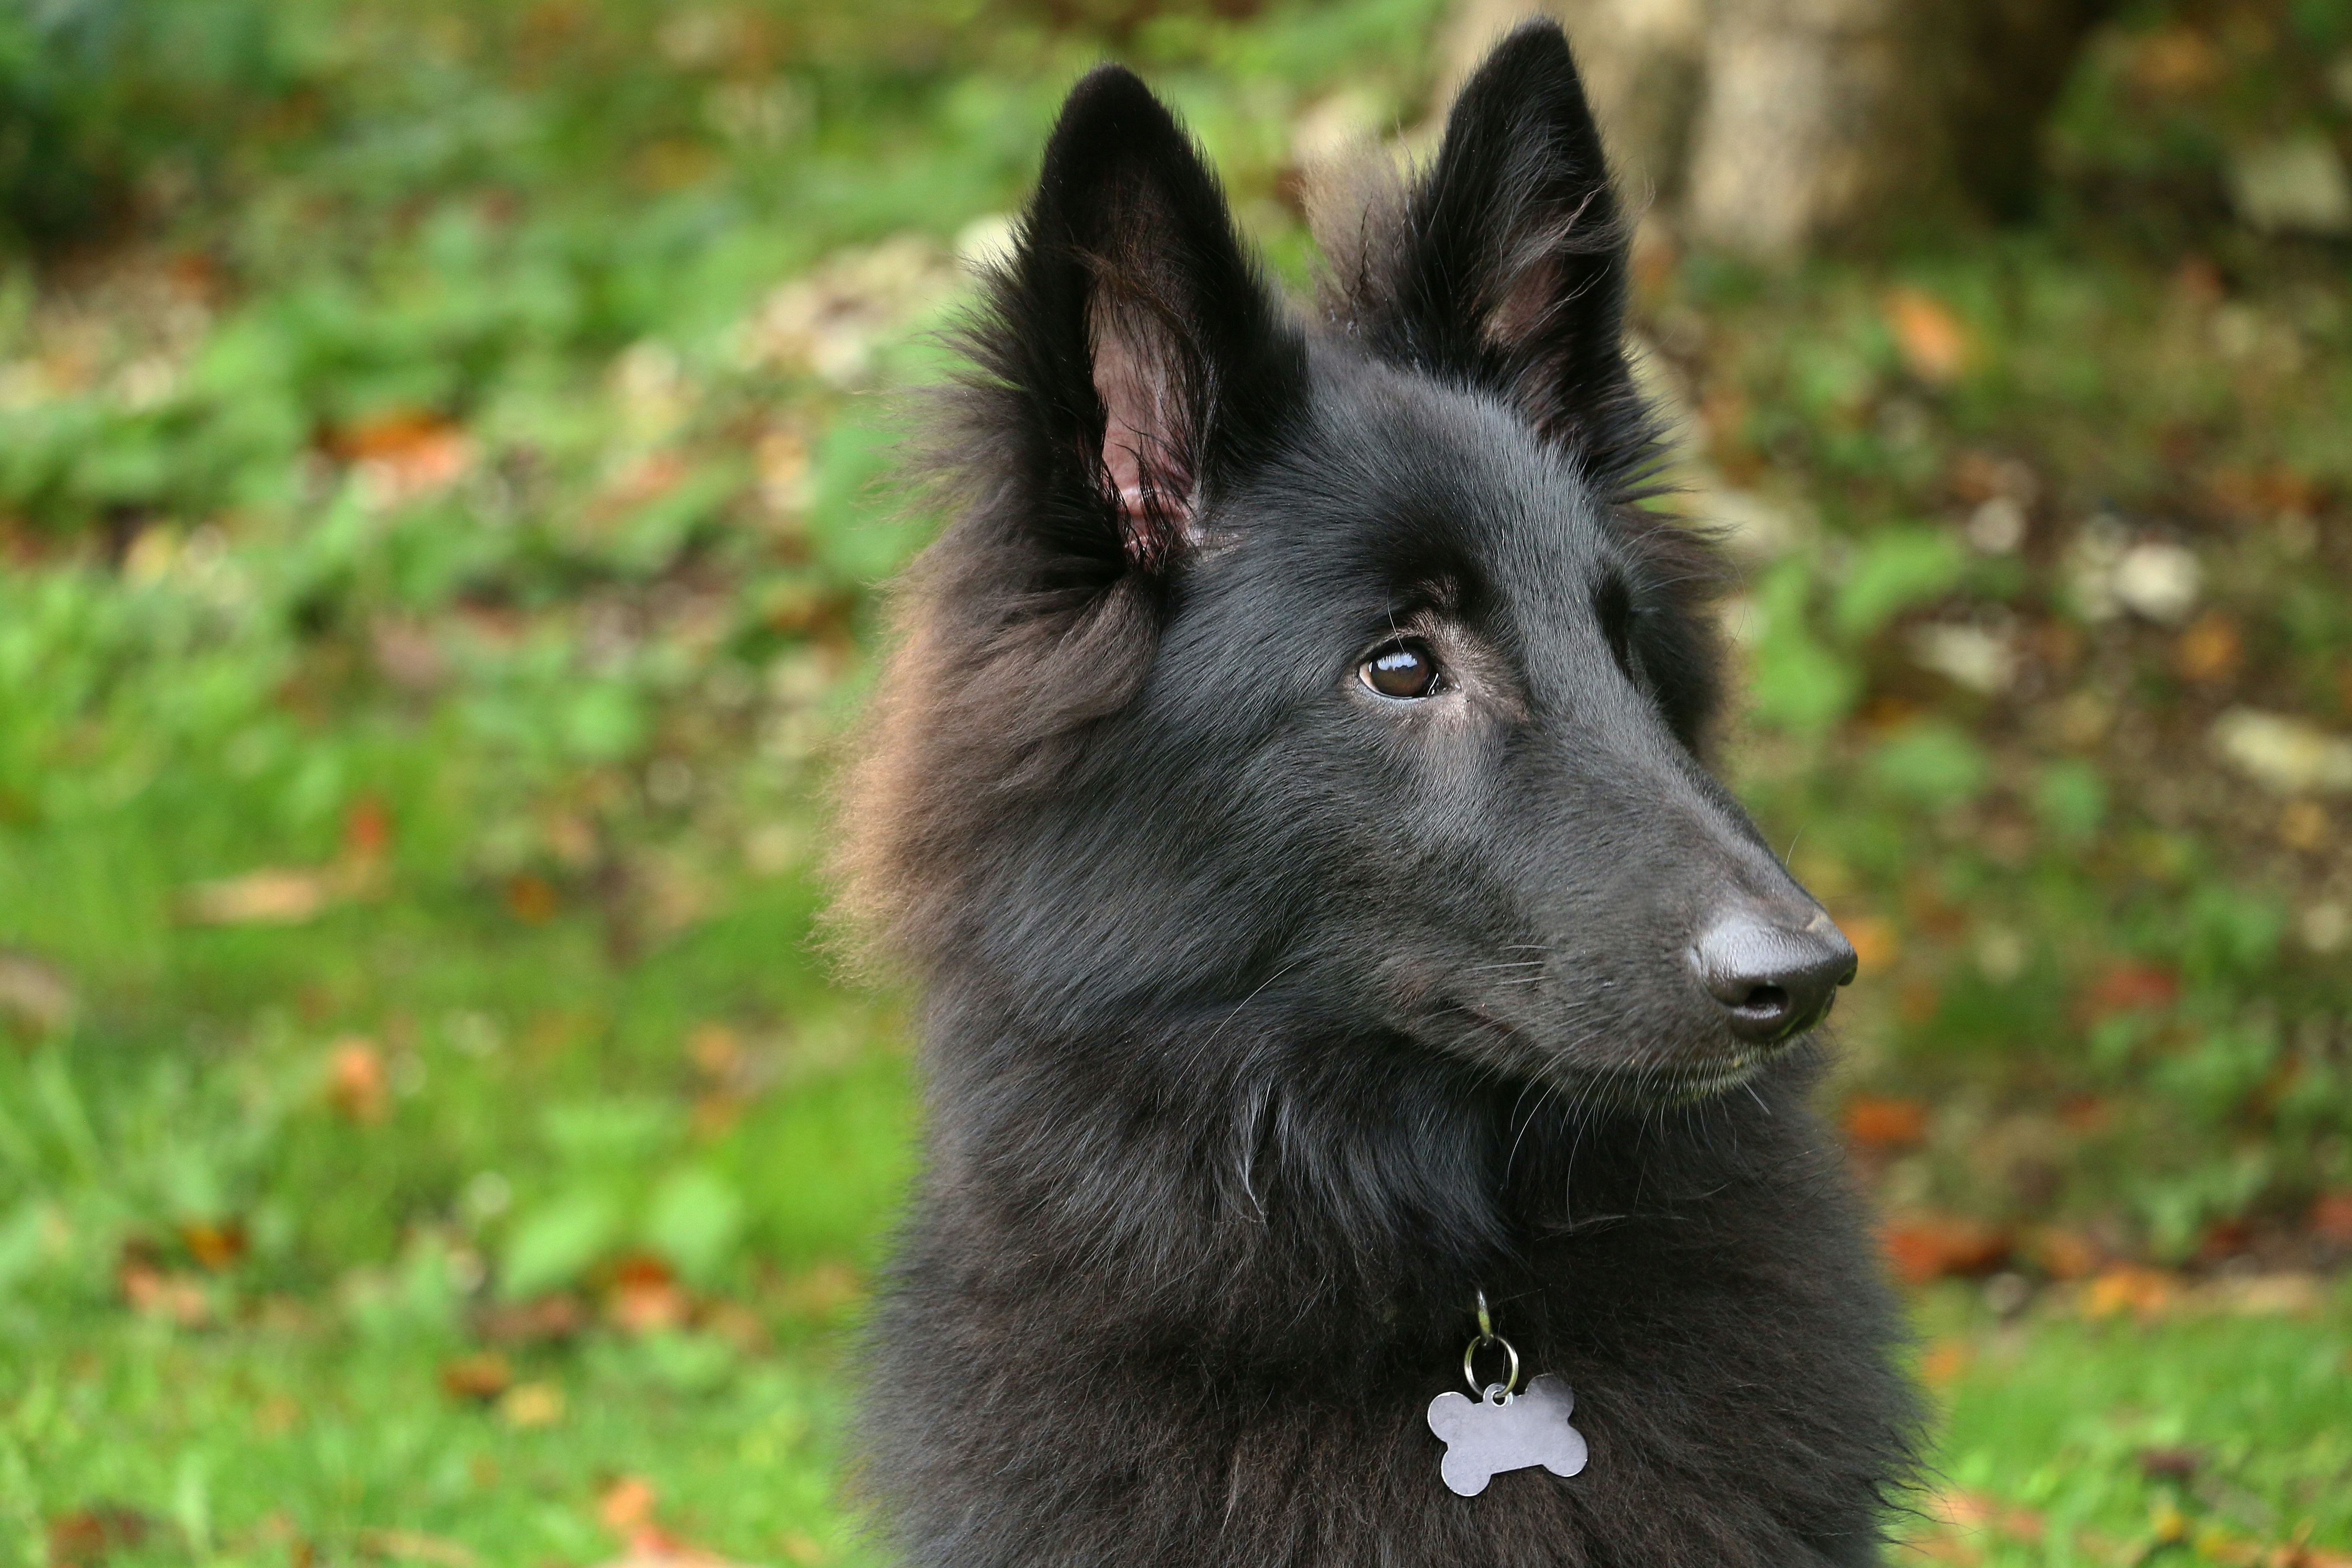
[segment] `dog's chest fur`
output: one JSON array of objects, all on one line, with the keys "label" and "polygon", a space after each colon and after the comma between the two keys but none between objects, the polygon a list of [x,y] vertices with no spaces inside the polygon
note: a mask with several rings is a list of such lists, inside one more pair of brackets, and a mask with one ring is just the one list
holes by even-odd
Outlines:
[{"label": "dog's chest fur", "polygon": [[[868,1485],[889,1501],[909,1563],[947,1566],[1163,1564],[1614,1568],[1778,1568],[1877,1562],[1887,1479],[1903,1466],[1909,1397],[1880,1354],[1894,1331],[1891,1305],[1861,1244],[1852,1200],[1792,1074],[1758,1096],[1658,1122],[1588,1126],[1581,1146],[1565,1127],[1518,1137],[1507,1185],[1538,1232],[1560,1223],[1554,1188],[1575,1194],[1577,1221],[1489,1264],[1475,1288],[1444,1237],[1373,1258],[1370,1271],[1338,1268],[1276,1215],[1161,1208],[1150,1228],[1088,1225],[1085,1206],[941,1163],[870,1341],[877,1367]],[[1591,1462],[1570,1479],[1533,1468],[1501,1474],[1472,1499],[1447,1490],[1425,1412],[1434,1394],[1456,1387],[1476,1288],[1486,1289],[1528,1371],[1557,1373],[1573,1385]],[[1056,1172],[1062,1188],[1186,1190],[1184,1151],[1146,1137]],[[1663,1138],[1698,1137],[1710,1152],[1663,1179],[1646,1168]]]}]

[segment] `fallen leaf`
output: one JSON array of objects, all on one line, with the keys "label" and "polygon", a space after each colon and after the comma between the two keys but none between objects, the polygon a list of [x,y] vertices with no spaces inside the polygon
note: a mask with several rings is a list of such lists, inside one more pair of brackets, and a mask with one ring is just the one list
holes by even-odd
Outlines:
[{"label": "fallen leaf", "polygon": [[478,1352],[459,1357],[442,1365],[438,1377],[443,1389],[452,1396],[488,1403],[505,1393],[512,1384],[512,1372],[506,1356],[494,1352]]},{"label": "fallen leaf", "polygon": [[2093,1023],[2122,1013],[2156,1011],[2170,1005],[2177,999],[2179,988],[2179,977],[2171,971],[2156,965],[2126,963],[2113,966],[2100,974],[2084,995],[2084,1011]]},{"label": "fallen leaf", "polygon": [[528,923],[542,923],[553,918],[560,909],[560,896],[552,885],[542,877],[526,871],[510,878],[504,887],[504,898],[509,910],[519,919]]},{"label": "fallen leaf", "polygon": [[1994,1272],[2008,1260],[2014,1247],[2009,1235],[2000,1229],[1958,1216],[1933,1215],[1893,1226],[1885,1233],[1885,1247],[1899,1277],[1907,1283],[1919,1286],[1947,1277],[1978,1277]]},{"label": "fallen leaf", "polygon": [[212,1300],[199,1279],[159,1266],[147,1247],[135,1242],[126,1245],[117,1272],[117,1283],[127,1304],[137,1313],[192,1329],[206,1325],[213,1317]]},{"label": "fallen leaf", "polygon": [[788,1310],[814,1317],[826,1317],[859,1299],[863,1287],[857,1273],[847,1265],[837,1262],[820,1262],[786,1281],[779,1293],[780,1303]]},{"label": "fallen leaf", "polygon": [[1847,1103],[1844,1123],[1849,1140],[1866,1149],[1887,1150],[1914,1147],[1925,1141],[1928,1125],[1928,1108],[1917,1100],[1894,1097],[1857,1096]]},{"label": "fallen leaf", "polygon": [[596,1500],[596,1515],[602,1525],[625,1540],[625,1552],[602,1568],[734,1568],[728,1559],[684,1542],[654,1522],[657,1495],[651,1482],[640,1476],[624,1475],[608,1483]]},{"label": "fallen leaf", "polygon": [[2097,1269],[2102,1262],[2102,1252],[2096,1245],[2079,1233],[2059,1227],[2046,1227],[2034,1233],[2027,1249],[2030,1258],[2053,1279],[2069,1280],[2084,1278]]},{"label": "fallen leaf", "polygon": [[215,925],[298,924],[311,921],[328,905],[333,889],[330,877],[319,871],[290,868],[262,868],[236,877],[197,884],[187,891],[184,904],[187,919],[196,923]]},{"label": "fallen leaf", "polygon": [[557,1425],[564,1415],[566,1404],[562,1387],[551,1382],[539,1381],[519,1384],[508,1391],[499,1402],[499,1415],[508,1426],[520,1429],[537,1428]]},{"label": "fallen leaf", "polygon": [[586,1326],[589,1313],[575,1297],[559,1294],[538,1297],[523,1302],[488,1308],[476,1318],[476,1332],[483,1339],[499,1344],[529,1345],[569,1339]]},{"label": "fallen leaf", "polygon": [[71,983],[60,970],[27,953],[0,948],[0,1016],[14,1016],[36,1031],[46,1034],[61,1028],[73,1017],[78,1004]]},{"label": "fallen leaf", "polygon": [[1958,1381],[1973,1360],[1973,1347],[1964,1340],[1946,1339],[1934,1343],[1921,1359],[1920,1378],[1931,1388],[1944,1388]]},{"label": "fallen leaf", "polygon": [[623,1534],[650,1525],[658,1496],[651,1482],[639,1476],[623,1475],[611,1481],[598,1496],[596,1507],[597,1520],[608,1529]]},{"label": "fallen leaf", "polygon": [[216,1221],[189,1221],[181,1226],[182,1241],[196,1262],[206,1269],[217,1272],[231,1268],[245,1256],[248,1245],[247,1232],[242,1223],[236,1220]]},{"label": "fallen leaf", "polygon": [[356,1123],[370,1124],[382,1121],[389,1110],[389,1092],[383,1058],[374,1040],[365,1037],[346,1036],[330,1047],[327,1082],[327,1097],[339,1111]]},{"label": "fallen leaf", "polygon": [[360,861],[380,860],[387,852],[392,843],[393,825],[389,810],[379,797],[364,795],[352,805],[345,815],[342,834],[343,853],[348,858]]},{"label": "fallen leaf", "polygon": [[2210,612],[2200,616],[2179,635],[2174,652],[2174,666],[2183,678],[2197,683],[2216,683],[2228,680],[2242,665],[2244,651],[2242,636],[2235,621],[2221,612]]},{"label": "fallen leaf", "polygon": [[2107,1268],[2086,1281],[2080,1301],[2084,1314],[2094,1319],[2107,1319],[2127,1312],[2145,1321],[2163,1315],[2179,1298],[2181,1290],[2179,1279],[2168,1272],[2142,1267],[2126,1265]]},{"label": "fallen leaf", "polygon": [[1902,946],[1899,933],[1892,922],[1879,916],[1861,915],[1839,920],[1837,923],[1856,952],[1860,973],[1866,976],[1884,971],[1899,957]]},{"label": "fallen leaf", "polygon": [[2312,1273],[2284,1272],[2228,1277],[2214,1280],[2198,1294],[2229,1315],[2246,1317],[2295,1317],[2315,1315],[2324,1306],[2326,1292],[2321,1278]]},{"label": "fallen leaf", "polygon": [[667,1265],[659,1258],[639,1253],[623,1260],[615,1268],[607,1304],[607,1316],[617,1326],[635,1334],[682,1327],[689,1316],[691,1304]]},{"label": "fallen leaf", "polygon": [[139,1510],[119,1503],[99,1502],[51,1519],[47,1531],[50,1568],[96,1568],[115,1553],[137,1550],[157,1531],[157,1521]]},{"label": "fallen leaf", "polygon": [[1949,307],[1926,291],[1911,288],[1891,289],[1885,300],[1886,319],[1906,369],[1920,380],[1938,386],[1958,380],[1974,356],[1974,345],[1968,329]]},{"label": "fallen leaf", "polygon": [[2226,68],[2220,51],[2207,35],[2186,26],[2174,25],[2141,37],[2130,56],[2128,68],[2134,79],[2147,89],[2168,96],[2197,92],[2220,79]]},{"label": "fallen leaf", "polygon": [[2331,822],[2326,809],[2315,800],[2300,799],[2288,802],[2282,812],[2277,830],[2280,839],[2292,848],[2306,851],[2316,851],[2325,846],[2331,835]]},{"label": "fallen leaf", "polygon": [[379,505],[394,504],[449,487],[471,468],[475,448],[460,426],[436,411],[406,408],[380,415],[331,433],[327,443],[331,453],[352,465],[371,497]]},{"label": "fallen leaf", "polygon": [[2037,1511],[2004,1502],[1987,1494],[1948,1489],[1930,1498],[1926,1510],[1929,1517],[1966,1531],[1985,1531],[2027,1544],[2039,1543],[2047,1534],[2046,1520]]}]

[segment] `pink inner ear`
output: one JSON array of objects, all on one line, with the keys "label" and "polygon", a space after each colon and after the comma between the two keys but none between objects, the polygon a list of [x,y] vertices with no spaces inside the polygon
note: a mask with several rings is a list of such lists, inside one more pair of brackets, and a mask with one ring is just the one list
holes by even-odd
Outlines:
[{"label": "pink inner ear", "polygon": [[1148,357],[1126,331],[1099,319],[1094,349],[1094,382],[1107,414],[1101,458],[1118,500],[1129,552],[1137,561],[1156,559],[1191,534],[1192,500],[1189,475],[1184,472],[1178,425],[1180,398],[1161,360]]}]

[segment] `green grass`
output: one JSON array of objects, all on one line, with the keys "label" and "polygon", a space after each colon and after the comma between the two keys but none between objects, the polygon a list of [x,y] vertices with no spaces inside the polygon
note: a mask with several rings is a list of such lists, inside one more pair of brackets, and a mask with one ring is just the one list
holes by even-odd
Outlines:
[{"label": "green grass", "polygon": [[1923,1303],[1921,1324],[1958,1372],[1939,1390],[1944,1419],[1936,1467],[1942,1485],[2004,1505],[1969,1535],[1993,1563],[2043,1566],[2145,1560],[2232,1561],[2229,1550],[2293,1539],[2339,1551],[2352,1546],[2352,1295],[2336,1289],[2317,1310],[2299,1318],[2191,1311],[2151,1326],[2128,1318],[2088,1321],[2060,1307],[2003,1325],[1955,1291]]}]

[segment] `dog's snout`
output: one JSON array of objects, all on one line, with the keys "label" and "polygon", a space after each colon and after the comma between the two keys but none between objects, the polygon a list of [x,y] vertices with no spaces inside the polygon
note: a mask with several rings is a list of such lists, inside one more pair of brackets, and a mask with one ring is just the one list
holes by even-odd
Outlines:
[{"label": "dog's snout", "polygon": [[1802,925],[1775,919],[1760,910],[1742,910],[1717,920],[1696,942],[1691,952],[1702,984],[1724,1009],[1732,1033],[1740,1039],[1761,1045],[1789,1038],[1817,1026],[1831,1009],[1837,989],[1853,979],[1858,965],[1854,949],[1826,914],[1815,910]]}]

